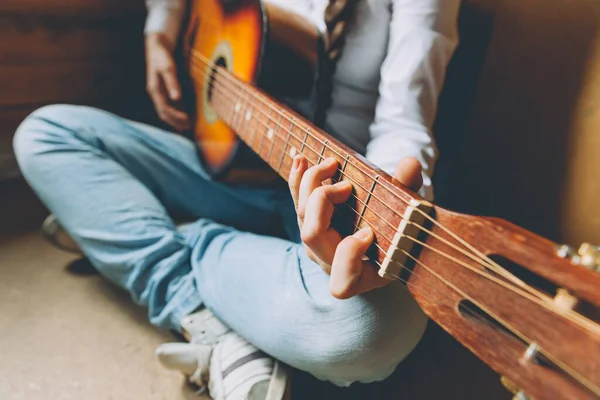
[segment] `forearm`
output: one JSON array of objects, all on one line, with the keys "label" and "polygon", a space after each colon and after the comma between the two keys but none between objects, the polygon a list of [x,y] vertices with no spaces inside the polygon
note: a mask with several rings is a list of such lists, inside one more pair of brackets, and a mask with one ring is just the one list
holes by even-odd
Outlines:
[{"label": "forearm", "polygon": [[173,47],[177,40],[181,27],[186,5],[185,0],[145,0],[146,5],[148,12],[144,32],[147,36],[153,34],[160,33],[167,40],[170,47]]},{"label": "forearm", "polygon": [[417,157],[423,167],[424,186],[422,192],[427,198],[431,196],[431,178],[437,156],[437,149],[432,132],[432,128],[436,113],[438,100],[445,78],[446,68],[458,43],[457,22],[460,0],[394,0],[394,12],[390,28],[390,38],[387,55],[381,69],[381,80],[379,90],[380,97],[377,105],[375,119],[370,129],[371,140],[367,148],[367,158],[386,171],[391,173],[402,158],[409,156]]}]

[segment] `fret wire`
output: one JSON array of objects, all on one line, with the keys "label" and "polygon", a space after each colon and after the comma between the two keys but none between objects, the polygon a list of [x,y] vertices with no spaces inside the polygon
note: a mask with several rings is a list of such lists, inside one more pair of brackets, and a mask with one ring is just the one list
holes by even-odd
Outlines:
[{"label": "fret wire", "polygon": [[306,144],[306,141],[310,132],[311,129],[309,128],[307,128],[305,132],[305,135],[302,141],[301,150],[300,148],[300,153],[303,153],[304,148]]},{"label": "fret wire", "polygon": [[230,114],[229,118],[231,122],[230,127],[233,130],[237,129],[234,127],[236,126],[235,121],[236,114],[235,111],[235,105],[239,100],[239,96],[234,95],[231,99],[227,99],[227,101],[232,103],[231,104],[234,106],[230,107]]},{"label": "fret wire", "polygon": [[247,130],[246,132],[244,121],[245,123],[245,116],[247,108],[250,104],[249,93],[250,92],[242,90],[241,93],[241,104],[239,108],[238,115],[238,119],[239,131],[244,133],[243,134],[245,138],[247,135]]},{"label": "fret wire", "polygon": [[[257,109],[256,106],[253,106],[254,111],[251,111],[250,118],[254,123],[254,127],[252,131],[252,137],[250,145],[251,148],[254,148],[254,142],[256,138],[256,131],[258,122],[256,121],[257,119],[254,114]],[[259,114],[260,116],[260,114],[257,110],[257,114]]]},{"label": "fret wire", "polygon": [[233,95],[232,102],[232,106],[231,121],[231,125],[232,129],[237,130],[236,127],[237,126],[236,119],[236,111],[237,105],[239,102],[239,92],[235,92],[231,94]]},{"label": "fret wire", "polygon": [[282,154],[279,165],[277,169],[278,174],[279,173],[285,157],[286,153],[286,149],[288,145],[290,137],[291,137],[293,127],[296,119],[292,118],[290,129],[288,131],[288,135],[283,145]]},{"label": "fret wire", "polygon": [[[211,90],[211,96],[215,96],[215,100],[217,95],[221,100],[217,102],[219,103],[217,104],[226,104],[225,100],[229,101],[229,100],[223,91],[219,90],[218,89],[216,85],[217,83],[217,78],[219,77],[218,72],[219,71],[215,71],[215,80],[213,80],[213,82]],[[227,109],[227,114],[223,115],[223,119],[229,120],[231,121],[233,117],[233,110],[230,108]]]},{"label": "fret wire", "polygon": [[[229,100],[224,94],[224,93],[216,89],[215,85],[213,83],[212,94],[212,95],[215,100],[215,106],[220,107],[226,104]],[[232,118],[232,111],[229,107],[226,110],[227,112],[225,116],[225,112],[222,118],[224,121],[231,120]],[[213,111],[215,111],[216,112],[217,111],[213,109]]]},{"label": "fret wire", "polygon": [[242,91],[242,103],[238,113],[238,117],[239,131],[243,133],[245,139],[247,139],[248,133],[248,129],[247,131],[245,121],[245,116],[250,105],[249,92]]},{"label": "fret wire", "polygon": [[267,158],[267,162],[270,166],[272,152],[273,150],[276,139],[279,135],[278,134],[280,126],[280,124],[283,114],[280,113],[280,115],[278,123],[277,123],[275,128],[273,137],[271,138],[272,140],[271,147],[268,154]]},{"label": "fret wire", "polygon": [[346,168],[350,158],[351,158],[351,155],[348,154],[345,158],[344,163],[341,170],[341,174],[344,175],[345,171]]},{"label": "fret wire", "polygon": [[242,106],[242,100],[243,92],[238,92],[236,96],[238,98],[234,97],[234,112],[232,121],[232,125],[237,133],[239,134],[241,133],[239,127],[239,115],[241,114]]},{"label": "fret wire", "polygon": [[[263,134],[261,135],[261,139],[259,145],[259,146],[257,149],[257,154],[261,155],[261,151],[263,144],[265,135],[268,134],[268,130],[270,129],[268,125],[268,120],[270,120],[270,117],[272,110],[273,109],[269,108],[268,113],[268,115],[266,115],[267,120],[267,124],[265,125],[264,123],[262,124],[266,126],[267,130],[266,134],[262,128]],[[265,116],[264,113],[263,116]]]},{"label": "fret wire", "polygon": [[367,193],[367,197],[364,203],[356,225],[360,225],[362,221],[370,199],[372,195],[379,178],[379,175],[377,175],[374,180],[370,190]]},{"label": "fret wire", "polygon": [[326,148],[327,148],[328,140],[325,140],[323,147],[320,154],[319,153],[319,158],[317,164],[321,164],[320,163],[324,157],[323,156],[324,153]]}]

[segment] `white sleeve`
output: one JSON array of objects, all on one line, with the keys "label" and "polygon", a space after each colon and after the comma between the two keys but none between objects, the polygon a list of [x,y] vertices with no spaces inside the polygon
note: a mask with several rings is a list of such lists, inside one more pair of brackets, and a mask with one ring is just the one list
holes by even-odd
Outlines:
[{"label": "white sleeve", "polygon": [[186,0],[145,0],[148,13],[145,24],[144,33],[159,32],[164,33],[173,44],[177,41],[186,7]]},{"label": "white sleeve", "polygon": [[422,163],[424,184],[421,194],[430,199],[434,196],[431,179],[437,155],[437,148],[431,131],[437,110],[438,99],[445,79],[447,66],[458,44],[458,14],[461,0],[393,0],[393,8],[387,54],[381,68],[381,80],[379,86],[379,97],[373,122],[370,127],[370,140],[366,152],[366,157],[388,173],[393,173],[396,166],[401,159],[407,156],[414,156]]}]

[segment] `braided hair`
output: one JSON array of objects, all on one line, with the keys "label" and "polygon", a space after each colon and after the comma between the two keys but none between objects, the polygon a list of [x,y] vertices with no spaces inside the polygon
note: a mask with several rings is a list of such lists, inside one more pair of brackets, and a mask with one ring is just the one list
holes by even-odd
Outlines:
[{"label": "braided hair", "polygon": [[338,60],[340,59],[345,41],[346,32],[355,13],[355,10],[359,0],[330,0],[325,10],[325,15],[326,31],[320,44],[319,71],[317,83],[318,102],[314,120],[317,126],[323,128],[327,111],[332,104],[333,80]]}]

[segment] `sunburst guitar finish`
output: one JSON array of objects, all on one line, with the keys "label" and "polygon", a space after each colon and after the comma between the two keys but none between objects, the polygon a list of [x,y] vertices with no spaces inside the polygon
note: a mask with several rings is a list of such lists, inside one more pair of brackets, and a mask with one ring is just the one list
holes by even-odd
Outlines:
[{"label": "sunburst guitar finish", "polygon": [[185,42],[186,62],[194,95],[194,120],[193,133],[200,157],[206,170],[217,179],[248,184],[270,182],[277,177],[275,173],[241,141],[235,131],[225,123],[211,105],[212,87],[211,81],[216,65],[228,70],[240,81],[252,84],[268,93],[275,98],[297,99],[309,96],[314,83],[318,33],[314,26],[295,15],[280,8],[257,1],[224,2],[217,0],[192,1]]}]

